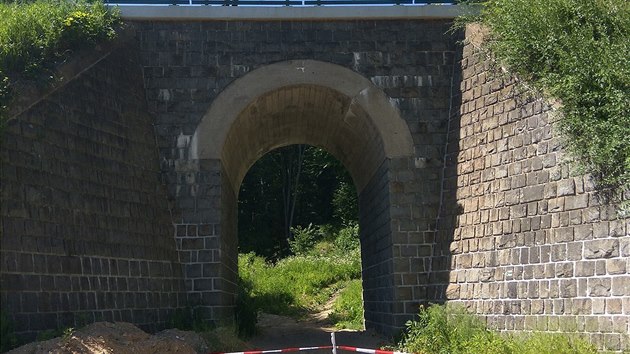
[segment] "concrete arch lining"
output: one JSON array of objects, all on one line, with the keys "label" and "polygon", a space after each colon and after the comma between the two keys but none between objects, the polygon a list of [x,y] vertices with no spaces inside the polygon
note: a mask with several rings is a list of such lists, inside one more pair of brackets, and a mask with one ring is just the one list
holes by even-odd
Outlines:
[{"label": "concrete arch lining", "polygon": [[[380,160],[367,162],[363,161],[355,161],[356,168],[349,168],[359,191],[363,188],[375,170],[383,159],[409,156],[413,156],[413,142],[409,129],[397,110],[390,102],[386,94],[367,79],[354,71],[331,63],[309,60],[293,60],[273,64],[256,69],[234,82],[217,97],[197,128],[190,145],[190,159],[219,159],[228,164],[225,154],[226,149],[242,156],[235,156],[232,160],[245,159],[249,161],[241,161],[241,167],[225,168],[236,191],[244,175],[251,164],[258,158],[268,151],[258,151],[262,146],[250,146],[247,141],[239,141],[247,136],[230,136],[231,129],[238,129],[239,121],[243,122],[245,116],[261,116],[261,112],[248,112],[248,110],[263,110],[266,105],[272,104],[274,98],[265,101],[261,99],[273,92],[281,92],[287,95],[281,99],[289,104],[298,91],[314,87],[323,88],[307,93],[306,106],[300,107],[289,105],[281,111],[273,112],[266,118],[267,124],[256,123],[257,131],[252,131],[252,127],[248,128],[252,134],[267,135],[263,128],[282,129],[268,123],[272,121],[286,121],[288,116],[306,113],[309,104],[322,104],[314,96],[325,94],[330,91],[337,93],[327,95],[345,101],[336,115],[340,122],[334,123],[339,127],[346,122],[360,121],[363,126],[371,126],[373,131],[363,137],[373,139],[372,145],[378,145]],[[310,134],[314,130],[324,131],[326,128],[313,128],[308,124],[318,124],[317,120],[305,119],[308,123],[291,129],[303,130],[301,141],[326,148],[332,143],[343,144],[344,139],[336,138],[337,142],[332,142],[329,136],[314,137]],[[352,147],[348,146],[339,149],[327,148],[348,167],[349,161],[344,161],[344,157],[338,155]],[[261,144],[275,147],[289,144],[290,141]],[[326,107],[312,107],[320,112],[325,112]],[[330,123],[331,119],[326,119],[322,124]],[[247,150],[251,150],[248,157],[244,157]],[[296,89],[286,90],[292,87]]]}]

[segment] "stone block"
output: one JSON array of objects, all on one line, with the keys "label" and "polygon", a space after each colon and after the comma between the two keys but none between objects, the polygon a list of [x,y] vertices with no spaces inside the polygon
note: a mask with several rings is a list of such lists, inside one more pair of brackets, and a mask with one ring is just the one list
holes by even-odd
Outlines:
[{"label": "stone block", "polygon": [[574,195],[575,193],[575,183],[573,179],[567,179],[565,180],[561,180],[557,182],[557,196],[565,196]]},{"label": "stone block", "polygon": [[565,227],[563,228],[559,228],[552,230],[552,231],[554,235],[554,240],[556,243],[573,241],[574,239],[574,228],[572,227]]},{"label": "stone block", "polygon": [[611,294],[615,296],[630,296],[630,275],[625,275],[623,276],[617,276],[612,278]]},{"label": "stone block", "polygon": [[590,278],[588,281],[588,295],[592,297],[605,297],[610,296],[611,292],[611,278]]},{"label": "stone block", "polygon": [[627,260],[622,258],[620,259],[610,259],[606,260],[606,268],[609,274],[615,275],[616,274],[626,274],[626,270]]},{"label": "stone block", "polygon": [[576,262],[576,270],[575,275],[579,277],[589,277],[594,275],[595,273],[595,262],[593,261],[579,261],[581,262]]},{"label": "stone block", "polygon": [[565,197],[565,210],[573,210],[586,208],[588,205],[588,195],[586,194],[580,194],[582,195],[569,196]]},{"label": "stone block", "polygon": [[623,257],[630,257],[630,237],[626,236],[628,237],[623,237],[619,240],[620,248],[620,255]]},{"label": "stone block", "polygon": [[622,312],[622,303],[621,299],[616,298],[614,299],[606,299],[606,313],[609,314],[621,314]]},{"label": "stone block", "polygon": [[616,239],[600,239],[602,240],[586,241],[584,244],[584,257],[588,259],[606,258],[610,258],[619,256],[619,241]]},{"label": "stone block", "polygon": [[522,202],[526,202],[527,203],[529,202],[542,200],[544,196],[544,185],[539,185],[535,186],[527,187],[522,190],[522,194],[521,198]]},{"label": "stone block", "polygon": [[585,224],[587,225],[579,225],[575,226],[574,237],[575,240],[585,240],[592,239],[593,237],[593,226],[589,224]]}]

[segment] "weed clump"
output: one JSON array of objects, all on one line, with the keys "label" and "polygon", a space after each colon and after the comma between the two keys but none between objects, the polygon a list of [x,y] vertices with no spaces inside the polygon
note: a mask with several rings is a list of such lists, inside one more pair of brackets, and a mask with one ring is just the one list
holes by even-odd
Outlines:
[{"label": "weed clump", "polygon": [[494,354],[530,354],[547,353],[570,354],[594,354],[598,352],[594,346],[572,334],[560,333],[545,333],[539,332],[525,333],[518,335],[503,335],[495,331],[489,330],[480,318],[468,313],[461,307],[434,304],[428,307],[421,307],[418,319],[407,323],[405,332],[402,341],[398,344],[398,349],[411,353],[430,354],[475,354],[479,353]]}]

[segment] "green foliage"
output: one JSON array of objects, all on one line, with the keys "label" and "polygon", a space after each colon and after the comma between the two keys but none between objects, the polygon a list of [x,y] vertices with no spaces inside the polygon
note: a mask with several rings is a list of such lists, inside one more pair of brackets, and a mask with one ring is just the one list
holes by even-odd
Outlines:
[{"label": "green foliage", "polygon": [[339,296],[334,302],[332,311],[329,316],[329,319],[334,323],[336,328],[343,329],[362,330],[364,327],[363,318],[363,312],[362,283],[360,279],[355,279],[348,282],[344,288],[340,292]]},{"label": "green foliage", "polygon": [[[286,209],[287,170],[297,171],[296,164],[301,160],[296,157],[296,145],[276,149],[264,156],[253,165],[244,179],[239,192],[239,208],[238,223],[240,252],[253,252],[272,260],[277,260],[291,254],[289,238],[285,229],[287,217],[290,213]],[[353,183],[348,173],[339,161],[322,149],[308,146],[302,149],[303,155],[300,171],[299,183],[291,189],[298,193],[295,203],[294,215],[288,227],[307,229],[309,225],[330,225],[328,230],[318,229],[320,235],[324,240],[341,227],[357,220],[357,201]]]},{"label": "green foliage", "polygon": [[360,246],[359,235],[359,226],[355,223],[345,227],[339,230],[338,234],[334,242],[334,246],[340,251],[344,253],[346,252],[350,252],[354,250],[358,250]]},{"label": "green foliage", "polygon": [[239,275],[239,290],[237,295],[237,299],[235,313],[236,332],[240,338],[248,338],[256,334],[257,330],[256,326],[257,322],[258,312],[255,302],[251,295],[253,289],[253,285],[250,281],[246,281],[241,277]]},{"label": "green foliage", "polygon": [[329,224],[314,226],[310,224],[306,227],[299,226],[292,228],[293,239],[289,241],[290,252],[294,255],[307,255],[342,254],[360,249],[359,234],[359,225],[355,222],[350,222],[348,225],[339,229]]},{"label": "green foliage", "polygon": [[286,315],[301,315],[308,309],[318,305],[327,300],[331,292],[325,290],[330,286],[343,281],[361,278],[361,264],[359,251],[357,250],[343,255],[319,255],[293,256],[281,260],[274,264],[269,263],[263,258],[252,253],[239,255],[239,273],[245,283],[252,287],[248,289],[250,299],[255,303],[254,307],[268,313]]},{"label": "green foliage", "polygon": [[331,318],[341,328],[363,329],[363,308],[361,280],[361,262],[358,238],[358,225],[354,224],[335,232],[335,228],[329,225],[309,226],[305,228],[297,227],[294,231],[294,239],[290,242],[292,252],[296,255],[279,260],[275,264],[253,253],[239,254],[240,291],[237,301],[236,320],[241,337],[254,334],[256,318],[259,311],[275,314],[301,317],[309,310],[314,309],[328,300],[332,294],[341,289],[339,298],[336,300]]},{"label": "green foliage", "polygon": [[535,333],[518,336],[503,336],[496,332],[488,330],[483,322],[477,317],[467,313],[463,308],[433,304],[427,308],[421,307],[418,320],[408,322],[406,331],[402,340],[399,345],[399,349],[409,352],[427,354],[474,354],[478,353],[497,354],[529,354],[548,353],[571,354],[594,354],[598,351],[590,344],[574,336],[556,333]]},{"label": "green foliage", "polygon": [[14,330],[12,321],[4,311],[0,311],[0,352],[4,352],[14,348],[18,345],[18,340]]},{"label": "green foliage", "polygon": [[334,216],[345,225],[349,225],[356,222],[358,219],[358,199],[355,187],[353,184],[346,181],[341,181],[338,187],[335,191],[333,197]]},{"label": "green foliage", "polygon": [[512,337],[511,340],[511,353],[526,354],[552,353],[557,354],[589,354],[598,352],[594,346],[586,341],[578,338],[574,335],[561,333],[550,333],[536,332],[530,334]]},{"label": "green foliage", "polygon": [[115,28],[121,23],[118,14],[110,11],[100,2],[53,0],[39,0],[32,2],[0,2],[0,64],[0,115],[9,103],[11,95],[10,90],[11,84],[24,77],[34,78],[49,70],[69,52],[78,48],[88,47],[102,41],[115,37]]},{"label": "green foliage", "polygon": [[481,22],[489,28],[491,33],[487,42],[491,50],[510,70],[535,88],[559,100],[562,105],[562,117],[559,124],[569,149],[583,172],[590,172],[596,179],[601,190],[610,191],[609,195],[630,190],[630,80],[630,2],[614,0],[489,0],[483,4]]},{"label": "green foliage", "polygon": [[314,227],[311,223],[306,227],[298,226],[291,229],[293,234],[293,239],[289,241],[289,247],[291,251],[294,255],[305,255],[311,251],[314,247],[317,241],[321,239],[321,235],[318,228]]},{"label": "green foliage", "polygon": [[[232,326],[221,326],[216,328],[199,333],[205,340],[211,352],[232,352],[242,350],[248,345],[241,341],[236,334],[237,330]],[[203,352],[203,348],[196,348],[198,352]]]},{"label": "green foliage", "polygon": [[421,308],[418,320],[406,323],[407,331],[400,345],[406,351],[416,353],[438,353],[443,354],[465,353],[468,347],[479,347],[473,341],[477,342],[494,343],[493,333],[486,330],[485,326],[478,318],[468,315],[462,308],[451,309],[444,306],[432,305],[427,308]]}]

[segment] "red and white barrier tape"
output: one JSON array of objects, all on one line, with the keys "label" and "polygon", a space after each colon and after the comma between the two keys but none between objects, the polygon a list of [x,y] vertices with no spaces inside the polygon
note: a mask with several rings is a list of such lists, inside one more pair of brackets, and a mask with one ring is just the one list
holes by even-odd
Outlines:
[{"label": "red and white barrier tape", "polygon": [[315,347],[305,347],[289,348],[269,350],[263,350],[245,351],[241,352],[223,353],[213,353],[216,354],[261,354],[276,353],[295,352],[315,350],[321,350],[332,349],[332,346],[317,346]]},{"label": "red and white barrier tape", "polygon": [[349,351],[356,352],[372,354],[410,354],[408,353],[401,352],[395,351],[391,351],[376,349],[369,349],[361,348],[346,346],[337,346],[336,348],[339,350]]},{"label": "red and white barrier tape", "polygon": [[330,350],[334,348],[338,350],[371,354],[410,354],[402,352],[382,350],[378,349],[370,349],[347,346],[340,346],[342,345],[334,347],[330,346],[300,347],[296,348],[290,348],[267,350],[259,350],[238,352],[222,353],[212,353],[215,354],[261,354],[278,353],[295,352],[317,350]]},{"label": "red and white barrier tape", "polygon": [[334,331],[331,335],[332,346],[324,346],[302,347],[290,348],[267,350],[259,350],[238,352],[222,353],[212,353],[215,354],[264,354],[277,353],[296,352],[316,350],[328,350],[332,349],[332,354],[337,354],[336,350],[341,350],[346,351],[363,353],[370,354],[410,354],[403,352],[382,350],[378,349],[370,349],[347,346],[336,345],[335,334]]}]

